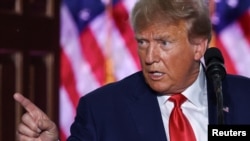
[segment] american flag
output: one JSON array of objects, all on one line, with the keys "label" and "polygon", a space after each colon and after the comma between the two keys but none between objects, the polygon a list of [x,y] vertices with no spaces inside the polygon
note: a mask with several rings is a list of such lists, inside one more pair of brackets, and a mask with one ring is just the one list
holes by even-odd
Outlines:
[{"label": "american flag", "polygon": [[214,32],[214,40],[212,44],[217,47],[221,50],[225,60],[225,65],[227,73],[244,75],[245,76],[250,77],[250,20],[250,0],[214,0],[214,11],[211,18],[213,24]]},{"label": "american flag", "polygon": [[140,69],[139,61],[137,55],[137,43],[135,42],[132,29],[130,25],[129,17],[129,13],[136,0],[63,0],[61,7],[61,36],[60,41],[62,50],[61,51],[61,72],[60,76],[61,80],[60,89],[60,133],[61,140],[66,140],[70,133],[69,132],[70,126],[74,120],[75,112],[79,98],[94,89],[111,82],[119,80],[132,73]]},{"label": "american flag", "polygon": [[[60,40],[61,46],[61,68],[60,76],[61,80],[60,89],[60,117],[59,121],[60,131],[60,137],[62,141],[66,139],[70,135],[69,130],[75,116],[75,111],[80,97],[97,88],[108,83],[119,80],[139,70],[140,66],[137,56],[137,49],[129,19],[129,15],[136,0],[63,0],[61,6],[61,36]],[[212,46],[216,46],[221,49],[225,59],[225,65],[228,73],[240,74],[250,77],[250,13],[249,11],[250,1],[246,0],[214,0],[214,12],[211,18],[214,26],[214,37],[212,41]]]}]

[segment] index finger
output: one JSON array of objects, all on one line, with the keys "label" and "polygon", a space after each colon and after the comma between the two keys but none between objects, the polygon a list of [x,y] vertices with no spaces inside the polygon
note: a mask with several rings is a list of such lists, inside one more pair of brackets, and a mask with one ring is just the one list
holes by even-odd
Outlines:
[{"label": "index finger", "polygon": [[31,113],[35,113],[33,112],[38,111],[43,112],[39,109],[41,108],[39,108],[27,98],[23,96],[23,95],[19,93],[15,93],[14,96],[13,96],[16,101],[22,105],[23,108],[24,106],[24,109],[32,115],[34,115]]}]

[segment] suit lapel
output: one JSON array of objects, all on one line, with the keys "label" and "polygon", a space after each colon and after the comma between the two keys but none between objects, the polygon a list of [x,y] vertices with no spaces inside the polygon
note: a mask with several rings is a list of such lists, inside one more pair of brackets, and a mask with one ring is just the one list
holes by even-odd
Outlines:
[{"label": "suit lapel", "polygon": [[[156,93],[150,90],[148,86],[143,82],[141,83],[135,83],[139,85],[136,86],[137,91],[133,94],[133,98],[130,99],[128,104],[137,129],[139,134],[140,134],[141,140],[146,141],[150,141],[154,140],[161,141],[167,141],[163,124],[160,110],[157,99]],[[146,85],[141,85],[141,84],[145,84]]]}]

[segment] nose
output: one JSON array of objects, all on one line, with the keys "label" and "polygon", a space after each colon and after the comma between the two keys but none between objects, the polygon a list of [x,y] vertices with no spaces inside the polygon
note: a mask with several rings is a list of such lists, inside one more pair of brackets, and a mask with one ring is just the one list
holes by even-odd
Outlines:
[{"label": "nose", "polygon": [[147,65],[148,64],[152,64],[158,62],[159,62],[160,58],[159,60],[160,56],[160,54],[158,49],[152,45],[151,46],[147,48],[145,61]]}]

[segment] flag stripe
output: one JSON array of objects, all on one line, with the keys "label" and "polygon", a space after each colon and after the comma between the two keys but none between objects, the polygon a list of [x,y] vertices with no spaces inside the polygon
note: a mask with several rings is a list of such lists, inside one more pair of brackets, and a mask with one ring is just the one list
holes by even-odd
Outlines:
[{"label": "flag stripe", "polygon": [[84,57],[91,67],[92,74],[93,72],[94,74],[96,79],[99,83],[100,85],[104,84],[105,80],[105,58],[97,43],[95,38],[92,33],[92,31],[88,28],[90,27],[86,27],[82,33],[80,38],[81,42],[82,55],[83,53],[84,55]]},{"label": "flag stripe", "polygon": [[[241,27],[241,29],[245,29],[242,31],[245,37],[248,41],[249,45],[250,43],[250,8],[247,13],[246,11],[239,19],[239,23]],[[249,46],[250,48],[250,45]]]},{"label": "flag stripe", "polygon": [[62,51],[61,54],[61,84],[62,85],[66,87],[68,93],[70,93],[69,97],[70,99],[70,100],[74,106],[75,107],[77,107],[78,102],[79,98],[79,95],[76,89],[75,90],[76,86],[76,82],[74,78],[74,74],[72,70],[70,61],[69,61],[64,53],[64,51]]},{"label": "flag stripe", "polygon": [[216,47],[220,48],[221,52],[222,52],[225,63],[224,62],[227,73],[234,74],[238,73],[237,72],[232,60],[227,50],[226,49],[226,48],[223,44],[220,38],[217,38],[216,43]]},{"label": "flag stripe", "polygon": [[[138,66],[137,66],[128,49],[124,41],[124,39],[121,35],[115,24],[113,18],[108,21],[106,20],[109,19],[107,14],[101,14],[101,15],[96,18],[96,19],[92,21],[89,27],[91,30],[99,46],[103,53],[108,55],[107,56],[112,60],[113,70],[115,80],[119,80],[132,73],[138,70]],[[111,26],[111,32],[109,26]],[[105,22],[105,24],[102,23]]]},{"label": "flag stripe", "polygon": [[131,27],[129,23],[128,14],[128,13],[125,8],[122,4],[123,3],[117,3],[114,8],[113,13],[114,18],[116,26],[117,26],[120,32],[120,33],[124,39],[126,46],[129,50],[138,68],[140,68],[140,65],[137,53],[137,43],[135,41],[134,34]]},{"label": "flag stripe", "polygon": [[74,119],[75,113],[75,109],[77,108],[73,106],[71,101],[69,97],[69,92],[68,94],[63,86],[61,86],[59,91],[60,93],[60,105],[58,106],[62,107],[60,109],[60,122],[59,120],[60,126],[60,134],[63,135],[60,139],[67,137],[70,135],[70,131],[69,129]]}]

